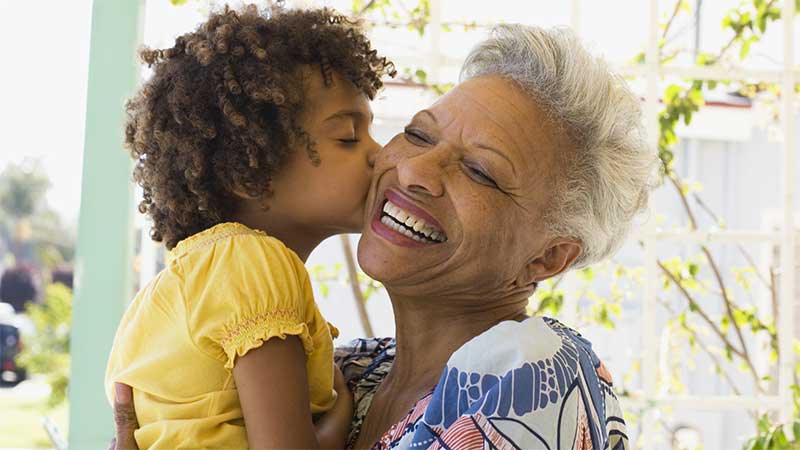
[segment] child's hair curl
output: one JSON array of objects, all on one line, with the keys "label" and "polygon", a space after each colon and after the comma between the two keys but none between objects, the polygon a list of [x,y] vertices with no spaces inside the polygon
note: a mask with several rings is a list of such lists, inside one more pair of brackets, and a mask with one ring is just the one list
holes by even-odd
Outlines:
[{"label": "child's hair curl", "polygon": [[265,10],[250,6],[241,10],[225,9],[212,15],[196,30],[178,37],[172,49],[142,49],[140,58],[154,69],[154,74],[127,105],[126,146],[136,162],[132,178],[144,189],[139,211],[150,215],[153,221],[151,237],[171,249],[182,239],[228,219],[233,207],[232,192],[242,193],[255,198],[269,193],[272,177],[298,145],[304,146],[313,162],[319,159],[309,136],[298,126],[297,119],[304,104],[301,68],[308,65],[319,68],[327,85],[334,71],[351,82],[371,99],[382,86],[381,76],[395,73],[393,64],[377,54],[355,22],[328,9],[286,10],[276,7]]}]

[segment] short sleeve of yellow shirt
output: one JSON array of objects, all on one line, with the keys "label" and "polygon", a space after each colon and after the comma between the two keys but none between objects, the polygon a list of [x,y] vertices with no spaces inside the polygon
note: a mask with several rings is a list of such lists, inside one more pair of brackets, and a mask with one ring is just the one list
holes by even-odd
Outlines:
[{"label": "short sleeve of yellow shirt", "polygon": [[328,411],[334,405],[332,340],[339,332],[324,320],[314,302],[308,274],[301,260],[278,240],[237,223],[226,223],[211,228],[182,241],[169,253],[165,269],[137,294],[120,323],[109,360],[106,377],[106,393],[113,403],[113,381],[123,382],[134,387],[134,403],[140,427],[135,436],[140,448],[247,448],[243,418],[232,373],[236,360],[269,339],[298,336],[305,350],[312,414]]}]

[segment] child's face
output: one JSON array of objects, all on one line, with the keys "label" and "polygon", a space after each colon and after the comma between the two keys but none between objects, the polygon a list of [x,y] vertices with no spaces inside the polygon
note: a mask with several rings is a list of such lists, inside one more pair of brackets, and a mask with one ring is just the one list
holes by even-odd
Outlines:
[{"label": "child's face", "polygon": [[269,198],[270,209],[281,210],[284,217],[289,217],[298,226],[310,231],[329,235],[347,232],[360,232],[362,227],[365,201],[372,175],[372,160],[380,147],[369,134],[372,114],[368,98],[350,82],[334,73],[331,85],[325,86],[320,70],[305,70],[307,84],[305,108],[300,118],[300,125],[310,136],[319,155],[320,165],[314,165],[304,148],[296,150],[270,184],[275,195]]}]

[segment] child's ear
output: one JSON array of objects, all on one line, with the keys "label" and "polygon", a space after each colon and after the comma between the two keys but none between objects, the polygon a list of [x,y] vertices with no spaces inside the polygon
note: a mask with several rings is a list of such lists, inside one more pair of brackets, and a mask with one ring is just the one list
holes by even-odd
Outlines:
[{"label": "child's ear", "polygon": [[582,249],[580,241],[574,239],[558,238],[549,242],[543,251],[526,265],[517,280],[517,286],[527,286],[545,280],[562,273],[567,270],[581,253]]}]

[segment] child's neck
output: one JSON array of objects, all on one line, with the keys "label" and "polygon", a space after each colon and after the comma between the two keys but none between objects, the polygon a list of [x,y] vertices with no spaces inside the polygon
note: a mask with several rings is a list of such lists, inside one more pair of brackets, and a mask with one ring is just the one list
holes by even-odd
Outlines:
[{"label": "child's neck", "polygon": [[253,229],[262,231],[279,240],[290,249],[296,253],[304,264],[312,251],[326,238],[330,236],[330,234],[310,226],[291,221],[276,213],[266,214],[260,211],[255,213],[245,210],[236,215],[231,219]]},{"label": "child's neck", "polygon": [[246,225],[263,231],[284,243],[289,249],[293,250],[305,264],[310,254],[327,236],[319,236],[315,237],[310,234],[303,233],[296,230],[288,231],[271,228],[270,227],[262,228],[255,227],[245,224]]}]

